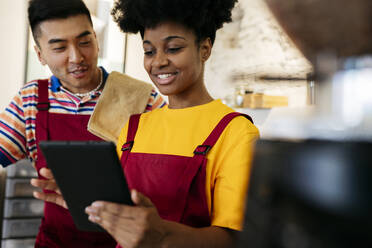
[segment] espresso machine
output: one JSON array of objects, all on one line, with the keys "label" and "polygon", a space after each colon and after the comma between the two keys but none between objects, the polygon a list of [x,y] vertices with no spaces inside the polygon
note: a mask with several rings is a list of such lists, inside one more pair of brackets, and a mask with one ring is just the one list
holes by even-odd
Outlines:
[{"label": "espresso machine", "polygon": [[306,117],[301,119],[283,115],[269,122],[270,131],[265,139],[260,140],[256,145],[251,177],[248,191],[244,229],[240,236],[238,247],[271,248],[311,248],[372,247],[372,16],[372,0],[265,0],[279,22],[297,47],[314,66],[314,74],[309,78],[315,82],[315,105]]}]

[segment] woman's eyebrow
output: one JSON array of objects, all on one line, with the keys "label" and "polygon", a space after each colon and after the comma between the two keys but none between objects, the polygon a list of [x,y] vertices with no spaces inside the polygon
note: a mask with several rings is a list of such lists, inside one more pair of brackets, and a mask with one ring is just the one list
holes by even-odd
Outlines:
[{"label": "woman's eyebrow", "polygon": [[[183,37],[181,36],[169,36],[163,39],[163,40],[168,42],[169,41],[173,39],[180,39],[187,40]],[[147,44],[151,45],[151,42],[149,40],[145,40],[144,39],[143,44]]]},{"label": "woman's eyebrow", "polygon": [[163,40],[168,41],[174,39],[180,39],[187,40],[183,37],[179,36],[169,36],[167,37]]}]

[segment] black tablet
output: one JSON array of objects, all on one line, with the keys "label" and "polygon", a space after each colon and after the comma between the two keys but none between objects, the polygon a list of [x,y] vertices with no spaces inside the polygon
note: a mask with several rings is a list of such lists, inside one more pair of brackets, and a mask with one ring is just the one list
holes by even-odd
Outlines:
[{"label": "black tablet", "polygon": [[85,212],[85,208],[95,201],[100,200],[133,205],[128,187],[113,143],[102,141],[41,141],[39,145],[45,157],[48,166],[51,170],[55,178],[57,184],[66,202],[75,224],[79,230],[86,231],[105,231],[97,224],[93,223],[88,220],[88,216]]}]

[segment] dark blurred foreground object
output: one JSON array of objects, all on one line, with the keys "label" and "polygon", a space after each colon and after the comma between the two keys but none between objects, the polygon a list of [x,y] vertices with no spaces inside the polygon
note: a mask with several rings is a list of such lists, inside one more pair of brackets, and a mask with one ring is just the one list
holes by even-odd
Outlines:
[{"label": "dark blurred foreground object", "polygon": [[315,99],[316,109],[305,120],[284,115],[266,124],[269,128],[271,140],[262,140],[258,142],[253,162],[253,168],[248,196],[245,223],[238,247],[269,248],[345,248],[354,247],[363,248],[372,247],[372,99],[370,95],[372,90],[372,0],[265,0],[286,32],[307,58],[314,64],[316,88]]},{"label": "dark blurred foreground object", "polygon": [[372,247],[372,143],[366,142],[345,142],[313,140],[299,142],[262,140],[257,143],[247,204],[245,224],[240,239],[239,247],[268,248],[327,248]]},{"label": "dark blurred foreground object", "polygon": [[265,0],[281,25],[297,46],[310,61],[314,61],[314,56],[320,53],[329,51],[335,53],[336,56],[340,57],[359,56],[365,54],[372,53],[372,0]]}]

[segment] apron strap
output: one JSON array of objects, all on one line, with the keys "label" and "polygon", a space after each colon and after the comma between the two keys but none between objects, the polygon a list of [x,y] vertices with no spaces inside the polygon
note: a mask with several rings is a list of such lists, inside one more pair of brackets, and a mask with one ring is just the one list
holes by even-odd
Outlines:
[{"label": "apron strap", "polygon": [[211,133],[204,142],[203,144],[198,146],[194,151],[194,157],[199,155],[206,156],[209,151],[215,144],[226,127],[235,117],[242,116],[246,117],[247,119],[253,123],[253,121],[251,117],[245,114],[237,112],[233,112],[224,116],[213,130]]},{"label": "apron strap", "polygon": [[39,141],[43,140],[47,140],[49,139],[48,128],[48,111],[50,107],[49,99],[48,94],[48,81],[47,79],[45,80],[38,80],[38,101],[37,106],[36,106],[38,110],[36,130],[37,140]]},{"label": "apron strap", "polygon": [[[223,117],[212,131],[203,144],[198,146],[194,151],[194,156],[190,160],[190,165],[188,170],[194,170],[186,176],[190,177],[186,180],[191,183],[190,187],[190,191],[199,196],[198,198],[197,203],[207,207],[207,201],[205,195],[205,180],[206,176],[207,154],[215,144],[226,127],[230,123],[232,119],[239,116],[243,116],[253,123],[252,119],[247,115],[237,112],[233,112],[228,114]],[[203,219],[200,219],[201,223],[205,224],[210,225],[210,217],[208,208],[204,209]],[[182,220],[189,221],[193,219],[188,220],[187,216],[190,217],[190,214],[186,212],[193,208],[191,205],[187,208],[185,204],[185,208],[183,213]]]},{"label": "apron strap", "polygon": [[141,114],[135,114],[130,116],[128,127],[127,142],[134,141],[134,140],[138,127]]},{"label": "apron strap", "polygon": [[130,152],[133,146],[136,133],[138,129],[139,122],[141,114],[134,114],[136,115],[131,115],[129,120],[128,127],[127,138],[126,143],[123,144],[121,149],[123,153],[122,154],[121,161],[124,165]]}]

